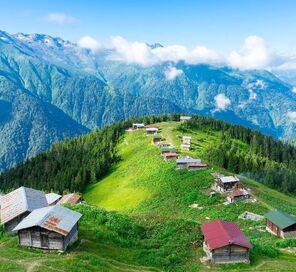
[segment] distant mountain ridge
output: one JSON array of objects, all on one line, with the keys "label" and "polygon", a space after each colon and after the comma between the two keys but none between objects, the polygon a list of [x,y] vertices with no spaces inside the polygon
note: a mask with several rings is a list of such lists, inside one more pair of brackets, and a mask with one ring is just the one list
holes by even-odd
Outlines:
[{"label": "distant mountain ridge", "polygon": [[[296,110],[296,94],[292,92],[292,86],[282,81],[268,71],[239,71],[227,67],[202,64],[196,65],[189,65],[183,62],[173,63],[166,62],[147,67],[111,60],[107,57],[111,49],[102,49],[95,53],[88,49],[81,48],[74,43],[42,34],[25,34],[19,33],[12,35],[0,30],[0,135],[2,140],[0,146],[0,171],[9,167],[48,148],[52,142],[84,133],[92,129],[98,128],[119,120],[137,116],[175,112],[194,113],[215,117],[257,129],[278,138],[290,138],[296,135],[296,126],[286,112]],[[168,79],[167,75],[173,68],[179,72],[175,77]],[[151,48],[163,47],[160,43],[150,44]],[[19,107],[26,110],[26,114],[20,115]],[[34,141],[30,135],[34,135]]]}]

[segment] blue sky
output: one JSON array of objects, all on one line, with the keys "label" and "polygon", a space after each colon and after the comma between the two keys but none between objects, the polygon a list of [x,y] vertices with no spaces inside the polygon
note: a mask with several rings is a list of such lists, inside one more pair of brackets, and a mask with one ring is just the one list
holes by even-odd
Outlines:
[{"label": "blue sky", "polygon": [[[296,53],[296,1],[288,0],[219,0],[196,1],[186,0],[125,0],[99,0],[95,1],[87,0],[64,1],[58,0],[44,1],[30,0],[22,1],[11,0],[1,1],[0,16],[0,29],[13,33],[17,32],[34,33],[45,33],[71,40],[76,41],[82,36],[89,35],[104,43],[110,36],[119,35],[130,41],[160,42],[165,45],[176,44],[181,44],[191,48],[197,45],[203,45],[223,54],[240,48],[247,36],[256,35],[263,38],[269,46],[279,53],[291,55]],[[64,18],[59,17],[63,14]]]}]

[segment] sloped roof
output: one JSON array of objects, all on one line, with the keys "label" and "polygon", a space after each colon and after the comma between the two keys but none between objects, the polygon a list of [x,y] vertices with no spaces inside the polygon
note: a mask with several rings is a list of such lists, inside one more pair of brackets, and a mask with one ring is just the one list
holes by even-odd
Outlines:
[{"label": "sloped roof", "polygon": [[192,163],[201,163],[201,159],[186,158],[179,158],[178,160],[177,158],[177,163],[185,163],[183,164]]},{"label": "sloped roof", "polygon": [[180,116],[180,120],[190,120],[191,118],[191,116]]},{"label": "sloped roof", "polygon": [[71,194],[64,195],[58,203],[61,204],[66,204],[64,203],[72,204],[76,204],[81,200],[81,196],[77,194],[73,193],[69,193]]},{"label": "sloped roof", "polygon": [[273,211],[269,211],[265,216],[267,219],[279,227],[279,228],[284,229],[295,224],[296,224],[296,218],[292,216],[285,212],[279,210],[275,210]]},{"label": "sloped roof", "polygon": [[156,131],[160,130],[156,127],[150,127],[145,129],[147,130],[145,131]]},{"label": "sloped roof", "polygon": [[175,152],[168,152],[163,154],[165,155],[163,156],[168,157],[177,157],[177,153]]},{"label": "sloped roof", "polygon": [[153,137],[151,138],[154,138],[161,139],[161,135],[157,134],[155,134],[151,136]]},{"label": "sloped roof", "polygon": [[48,205],[50,205],[57,201],[58,200],[62,197],[61,195],[54,193],[49,193],[45,195],[48,203]]},{"label": "sloped roof", "polygon": [[139,127],[144,127],[145,126],[144,123],[134,123],[131,125]]},{"label": "sloped roof", "polygon": [[176,149],[173,147],[163,147],[162,149],[161,147],[161,152],[176,152]]},{"label": "sloped roof", "polygon": [[244,234],[240,229],[238,225],[234,223],[221,220],[215,220],[201,226],[202,232],[210,250],[220,248],[227,245],[232,244],[238,245],[247,248],[252,248],[250,243]]},{"label": "sloped roof", "polygon": [[36,226],[52,231],[56,232],[64,236],[68,234],[81,217],[82,215],[79,213],[67,208],[60,205],[53,206],[37,209],[31,213],[22,221],[14,228],[14,231],[30,228]]},{"label": "sloped roof", "polygon": [[222,182],[223,183],[233,182],[237,182],[240,180],[235,176],[224,176],[219,178]]},{"label": "sloped roof", "polygon": [[49,206],[48,205],[44,192],[35,189],[27,188],[23,186],[5,195],[1,199],[1,222],[2,224],[10,221],[16,217],[26,212],[31,212],[36,209]]}]

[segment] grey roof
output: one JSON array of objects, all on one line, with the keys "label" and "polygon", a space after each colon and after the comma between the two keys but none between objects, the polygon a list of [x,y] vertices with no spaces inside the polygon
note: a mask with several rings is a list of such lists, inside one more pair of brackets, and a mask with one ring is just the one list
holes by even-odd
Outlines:
[{"label": "grey roof", "polygon": [[133,126],[142,127],[146,126],[143,124],[145,123],[133,123]]},{"label": "grey roof", "polygon": [[72,229],[77,222],[78,222],[82,215],[77,212],[67,208],[60,205],[53,206],[37,209],[31,213],[22,221],[14,228],[14,231],[30,228],[36,226],[52,231],[59,233],[65,237]]},{"label": "grey roof", "polygon": [[190,120],[191,118],[191,116],[180,116],[180,120]]},{"label": "grey roof", "polygon": [[48,193],[45,195],[48,203],[48,205],[50,205],[54,203],[62,197],[61,195],[54,193]]},{"label": "grey roof", "polygon": [[178,163],[185,163],[183,164],[188,163],[200,163],[201,161],[201,159],[186,158],[180,158],[175,161]]},{"label": "grey roof", "polygon": [[23,186],[1,197],[1,222],[2,224],[10,221],[16,217],[26,212],[31,212],[36,209],[49,206],[48,205],[45,195],[42,191],[24,187]]},{"label": "grey roof", "polygon": [[222,182],[223,183],[233,182],[237,182],[240,180],[235,176],[224,176],[219,178]]}]

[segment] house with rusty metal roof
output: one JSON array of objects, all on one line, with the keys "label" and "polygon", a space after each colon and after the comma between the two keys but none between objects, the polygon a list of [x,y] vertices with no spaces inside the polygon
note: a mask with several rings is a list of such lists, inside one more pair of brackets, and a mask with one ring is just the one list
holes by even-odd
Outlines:
[{"label": "house with rusty metal roof", "polygon": [[292,238],[296,237],[296,218],[283,211],[277,210],[273,210],[275,211],[269,211],[266,215],[265,213],[266,225],[266,229],[273,234],[278,236],[282,238]]},{"label": "house with rusty metal roof", "polygon": [[80,201],[81,203],[81,196],[75,193],[69,193],[71,194],[67,194],[62,197],[58,203],[59,204],[73,204],[71,205],[78,204]]},{"label": "house with rusty metal roof", "polygon": [[41,208],[49,206],[48,205],[45,194],[41,191],[25,187],[21,187],[1,197],[1,222],[4,226],[5,230],[9,233],[13,233],[14,227],[18,224],[29,214],[36,209]]},{"label": "house with rusty metal roof", "polygon": [[32,212],[13,229],[18,232],[19,244],[23,246],[45,249],[65,251],[69,245],[75,242],[78,238],[78,222],[82,215],[77,212],[60,205],[56,205],[43,208],[37,209]]},{"label": "house with rusty metal roof", "polygon": [[221,220],[215,220],[200,226],[204,237],[203,248],[207,255],[208,259],[211,263],[237,263],[242,262],[249,263],[249,250],[251,247],[251,245],[247,238],[244,234],[240,229],[238,225],[234,223]]},{"label": "house with rusty metal roof", "polygon": [[235,189],[238,183],[239,183],[239,179],[235,176],[220,176],[222,177],[217,177],[215,180],[214,186],[213,187],[216,191],[224,193],[229,192],[230,192]]},{"label": "house with rusty metal roof", "polygon": [[62,196],[58,194],[54,193],[48,193],[45,195],[48,203],[48,205],[56,205],[61,198]]}]

